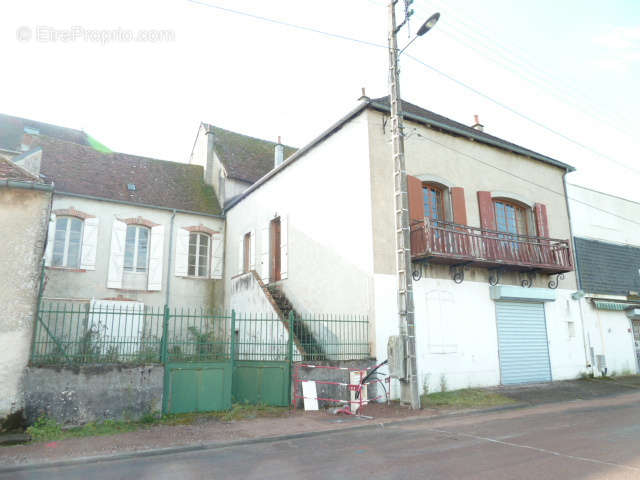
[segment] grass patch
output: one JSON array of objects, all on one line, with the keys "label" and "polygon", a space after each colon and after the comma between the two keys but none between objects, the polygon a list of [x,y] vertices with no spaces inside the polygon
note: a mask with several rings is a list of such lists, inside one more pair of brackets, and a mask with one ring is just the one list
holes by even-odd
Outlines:
[{"label": "grass patch", "polygon": [[289,407],[277,407],[261,405],[254,405],[234,404],[231,410],[216,412],[206,412],[179,414],[173,414],[162,416],[151,414],[144,415],[139,421],[122,421],[106,420],[102,422],[93,422],[77,427],[65,428],[54,420],[45,416],[38,418],[35,423],[26,430],[33,442],[49,442],[72,438],[119,434],[157,425],[191,425],[197,423],[205,423],[209,421],[221,421],[226,422],[258,418],[281,417],[289,413]]},{"label": "grass patch", "polygon": [[435,393],[421,396],[421,403],[424,408],[452,408],[457,409],[470,408],[489,407],[505,405],[516,403],[514,400],[503,395],[485,390],[475,389],[464,389],[460,390]]}]

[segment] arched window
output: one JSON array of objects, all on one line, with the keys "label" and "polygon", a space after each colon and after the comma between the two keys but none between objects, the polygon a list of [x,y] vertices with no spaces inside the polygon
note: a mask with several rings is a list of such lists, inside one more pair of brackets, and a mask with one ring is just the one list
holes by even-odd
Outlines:
[{"label": "arched window", "polygon": [[53,252],[51,264],[54,266],[72,268],[79,268],[81,251],[83,224],[83,220],[75,217],[57,217],[56,220]]},{"label": "arched window", "polygon": [[210,237],[207,233],[193,232],[189,234],[188,276],[207,277],[209,276],[210,255]]},{"label": "arched window", "polygon": [[150,229],[146,226],[131,224],[127,225],[125,243],[124,270],[126,272],[146,273],[148,266],[149,234]]},{"label": "arched window", "polygon": [[497,230],[501,232],[523,235],[536,235],[533,222],[531,208],[519,202],[504,198],[494,198],[494,204]]}]

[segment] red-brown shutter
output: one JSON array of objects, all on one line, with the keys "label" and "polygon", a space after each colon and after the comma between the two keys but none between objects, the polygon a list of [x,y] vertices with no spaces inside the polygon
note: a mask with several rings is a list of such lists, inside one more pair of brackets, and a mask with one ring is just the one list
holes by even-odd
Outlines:
[{"label": "red-brown shutter", "polygon": [[486,191],[477,191],[479,208],[481,227],[488,230],[495,230],[497,229],[494,205],[492,201],[491,193]]},{"label": "red-brown shutter", "polygon": [[407,176],[408,188],[409,211],[410,223],[421,222],[424,220],[424,200],[421,180],[415,177],[409,175]]},{"label": "red-brown shutter", "polygon": [[548,238],[549,236],[548,220],[547,213],[547,209],[545,204],[537,203],[534,206],[534,212],[536,224],[538,235],[540,237]]},{"label": "red-brown shutter", "polygon": [[467,217],[465,199],[464,188],[460,187],[451,187],[451,197],[453,216],[453,222],[457,224],[463,225],[467,225]]}]

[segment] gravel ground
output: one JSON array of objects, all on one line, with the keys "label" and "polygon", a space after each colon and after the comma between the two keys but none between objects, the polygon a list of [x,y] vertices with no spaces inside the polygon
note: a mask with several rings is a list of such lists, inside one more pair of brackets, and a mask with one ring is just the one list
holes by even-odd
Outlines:
[{"label": "gravel ground", "polygon": [[[78,457],[97,456],[189,445],[212,444],[309,432],[332,430],[370,424],[380,424],[402,419],[432,417],[461,412],[448,408],[426,409],[416,412],[396,404],[389,407],[383,404],[372,404],[363,409],[363,414],[375,418],[369,419],[341,415],[335,416],[328,411],[308,412],[299,409],[287,412],[280,418],[259,418],[237,421],[225,422],[209,417],[204,417],[189,425],[156,425],[131,432],[114,435],[66,439],[56,442],[0,447],[0,466],[65,460]],[[603,380],[581,380],[515,387],[498,387],[487,390],[510,397],[519,405],[537,405],[552,402],[564,402],[636,392],[640,389],[640,376],[619,378],[611,381]]]}]

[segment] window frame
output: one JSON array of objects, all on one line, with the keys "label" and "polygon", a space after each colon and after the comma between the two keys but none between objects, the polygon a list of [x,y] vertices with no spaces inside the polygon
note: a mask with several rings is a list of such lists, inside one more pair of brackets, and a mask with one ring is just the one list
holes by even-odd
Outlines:
[{"label": "window frame", "polygon": [[[424,213],[425,217],[435,221],[449,221],[450,216],[449,213],[449,206],[450,202],[447,202],[449,192],[449,188],[445,186],[432,182],[422,182],[422,192]],[[425,201],[425,190],[430,190],[434,192],[436,196],[436,207],[438,211],[439,218],[435,218],[430,215],[432,210]]]},{"label": "window frame", "polygon": [[[187,260],[187,276],[195,278],[209,278],[211,267],[211,259],[212,237],[210,234],[198,231],[189,232],[189,238]],[[200,267],[200,257],[201,237],[207,237],[207,249],[205,261],[205,275],[199,275]],[[195,263],[191,263],[192,254],[191,253],[191,241],[192,236],[196,237]],[[189,273],[193,264],[194,270],[194,274]]]},{"label": "window frame", "polygon": [[[538,233],[532,233],[535,226],[532,220],[532,209],[527,205],[512,199],[500,197],[492,198],[493,207],[496,220],[496,230],[502,233],[513,235],[530,236],[534,236]],[[510,207],[514,209],[514,216],[516,232],[506,231],[501,230],[498,221],[498,203],[503,204],[505,221],[507,222],[507,207]],[[520,226],[518,220],[518,211],[522,212],[522,218],[524,221],[525,232],[520,231]],[[509,224],[505,223],[507,229]]]},{"label": "window frame", "polygon": [[[123,272],[127,274],[133,274],[148,275],[149,267],[149,252],[151,236],[151,228],[145,225],[135,224],[128,224],[125,236],[124,256],[123,267]],[[140,268],[138,264],[140,247],[139,242],[141,229],[147,231],[146,248],[146,256],[144,270],[140,272]],[[133,252],[132,267],[127,267],[127,251],[128,245],[127,241],[128,233],[130,228],[135,228],[134,245]]]},{"label": "window frame", "polygon": [[[69,215],[62,216],[57,216],[55,220],[55,224],[52,253],[51,258],[51,266],[57,268],[79,269],[81,264],[83,236],[84,232],[84,219]],[[77,256],[76,265],[69,265],[69,254],[71,227],[73,221],[80,222],[79,241]],[[56,248],[58,233],[58,222],[62,220],[67,220],[67,224],[65,229],[62,258],[62,264],[55,264],[56,256]]]}]

